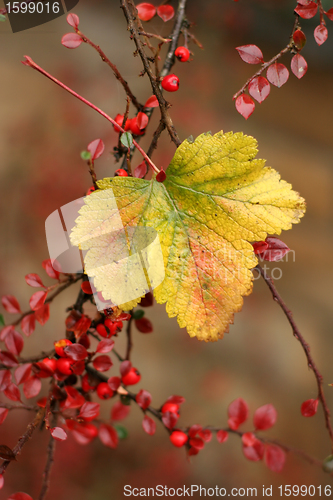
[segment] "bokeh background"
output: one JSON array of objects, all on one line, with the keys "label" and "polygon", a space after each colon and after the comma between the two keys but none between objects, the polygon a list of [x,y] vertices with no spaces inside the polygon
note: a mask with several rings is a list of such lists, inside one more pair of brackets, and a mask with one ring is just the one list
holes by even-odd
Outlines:
[{"label": "bokeh background", "polygon": [[[310,66],[307,73],[299,82],[293,75],[282,89],[271,88],[271,94],[246,122],[235,110],[232,97],[256,68],[241,61],[234,47],[250,43],[258,44],[267,60],[287,44],[293,23],[294,2],[267,0],[188,0],[188,18],[194,24],[193,32],[204,46],[204,51],[191,44],[195,56],[190,64],[177,63],[174,70],[181,80],[180,91],[169,95],[172,117],[181,139],[207,131],[242,131],[258,138],[260,154],[307,200],[307,213],[300,224],[281,237],[295,253],[295,260],[281,263],[282,277],[276,283],[303,334],[322,373],[329,406],[333,411],[333,389],[326,384],[333,382],[332,353],[332,242],[333,26],[328,20],[329,39],[320,49],[312,37],[319,18],[301,22],[308,41],[302,53]],[[1,293],[16,295],[25,311],[31,292],[23,277],[32,271],[42,274],[41,261],[48,257],[44,229],[44,220],[55,209],[83,195],[92,182],[80,154],[90,141],[99,137],[106,143],[106,151],[96,165],[98,177],[112,176],[117,167],[112,152],[117,140],[115,132],[104,119],[40,75],[19,63],[26,53],[41,66],[111,115],[125,112],[125,94],[112,73],[91,48],[83,44],[77,50],[69,50],[60,45],[61,36],[70,30],[64,16],[48,24],[12,35],[7,23],[1,23],[0,119]],[[315,417],[307,419],[300,415],[300,405],[304,400],[316,397],[316,384],[300,345],[293,336],[288,323],[263,282],[256,279],[254,288],[224,339],[214,344],[200,343],[178,327],[176,320],[167,318],[164,306],[156,305],[145,312],[154,324],[154,333],[146,336],[134,331],[133,363],[141,370],[142,380],[138,387],[152,392],[154,406],[159,407],[171,393],[185,396],[180,425],[197,423],[225,426],[227,405],[238,396],[246,399],[253,413],[258,406],[271,402],[278,410],[278,423],[266,435],[323,459],[331,452],[321,408]],[[332,482],[328,475],[293,454],[289,454],[283,473],[273,473],[262,463],[251,463],[243,457],[239,438],[232,436],[221,446],[213,439],[200,454],[188,462],[184,450],[173,448],[160,424],[153,438],[142,431],[140,409],[134,406],[126,423],[130,436],[115,450],[106,449],[98,440],[86,447],[79,446],[72,438],[58,444],[49,500],[98,500],[123,497],[124,484],[147,488],[159,484],[175,487],[197,484],[207,487],[257,487],[260,498],[262,485],[275,487],[273,498],[278,498],[277,485],[291,484],[323,486]],[[139,78],[141,63],[134,51],[118,1],[81,0],[74,12],[80,16],[80,29],[103,49],[117,66],[142,103],[151,95],[147,77]],[[48,434],[36,432],[19,459],[6,473],[2,499],[21,489],[37,498],[46,457]],[[65,291],[52,305],[50,321],[26,340],[23,356],[51,348],[55,339],[64,337],[65,308],[75,301],[78,286]],[[13,447],[32,416],[13,411],[0,429],[1,443]],[[167,166],[176,149],[165,133],[153,158],[158,165]],[[167,36],[173,25],[156,18],[146,25],[148,31]],[[146,148],[159,118],[156,111],[142,143]],[[104,416],[108,418],[112,401],[104,404]],[[121,336],[117,341],[119,352],[126,347]],[[291,57],[287,56],[282,61],[288,66]],[[134,166],[142,160],[135,154]],[[251,430],[250,420],[243,428]]]}]

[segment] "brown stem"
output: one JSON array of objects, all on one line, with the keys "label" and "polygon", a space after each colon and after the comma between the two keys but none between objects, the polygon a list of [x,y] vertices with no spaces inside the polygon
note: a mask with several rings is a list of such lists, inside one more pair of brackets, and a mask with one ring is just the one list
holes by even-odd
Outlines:
[{"label": "brown stem", "polygon": [[323,409],[326,427],[328,431],[330,439],[332,452],[333,452],[333,433],[330,418],[330,413],[323,390],[323,377],[316,366],[314,361],[310,352],[310,348],[298,328],[293,318],[293,315],[284,302],[274,285],[272,278],[268,276],[264,269],[258,264],[255,269],[260,273],[271,292],[274,300],[278,303],[287,318],[295,337],[301,344],[307,360],[308,366],[313,372],[316,379],[318,391],[318,397]]},{"label": "brown stem", "polygon": [[[34,419],[28,426],[26,431],[19,439],[16,445],[13,449],[14,456],[16,456],[20,454],[23,447],[26,443],[31,437],[36,428],[40,426],[44,418],[45,412],[45,408],[39,408],[39,409]],[[0,474],[3,474],[11,462],[6,459],[0,467]]]},{"label": "brown stem", "polygon": [[35,411],[35,413],[38,409],[38,406],[31,406],[22,404],[20,405],[13,405],[0,402],[0,408],[4,408],[10,410],[22,409],[30,411]]},{"label": "brown stem", "polygon": [[171,40],[170,38],[164,38],[161,36],[156,34],[148,33],[144,31],[139,31],[138,34],[149,38],[155,38],[159,40],[164,43],[168,43],[172,41]]},{"label": "brown stem", "polygon": [[173,28],[172,34],[170,35],[171,41],[167,55],[162,69],[160,75],[162,77],[166,76],[170,71],[175,62],[175,57],[174,53],[177,47],[180,34],[182,27],[188,25],[185,12],[187,0],[179,0],[178,7]]},{"label": "brown stem", "polygon": [[97,179],[94,167],[94,162],[91,158],[88,162],[89,172],[91,176],[94,188],[97,189]]},{"label": "brown stem", "polygon": [[128,360],[130,360],[130,356],[133,345],[132,338],[132,333],[131,329],[133,318],[133,316],[132,315],[128,322],[126,331],[127,339],[127,346],[125,359]]},{"label": "brown stem", "polygon": [[147,154],[150,158],[151,157],[153,152],[156,148],[157,146],[158,140],[161,134],[165,128],[165,123],[161,120],[158,126],[158,127],[154,133],[153,138],[148,150]]},{"label": "brown stem", "polygon": [[[49,489],[50,479],[50,475],[52,467],[54,462],[54,458],[56,443],[55,439],[50,434],[50,439],[49,441],[47,455],[47,459],[45,467],[43,474],[43,478],[41,490],[39,495],[38,500],[44,500],[47,494]],[[55,414],[54,419],[54,423],[56,426],[56,421],[57,417]]]}]

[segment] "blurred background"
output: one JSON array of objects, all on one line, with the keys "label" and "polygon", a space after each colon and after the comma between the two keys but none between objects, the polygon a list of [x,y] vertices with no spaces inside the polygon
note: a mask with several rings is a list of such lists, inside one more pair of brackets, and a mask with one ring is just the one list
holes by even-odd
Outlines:
[{"label": "blurred background", "polygon": [[[314,358],[324,377],[324,386],[331,411],[333,407],[333,389],[326,384],[333,382],[332,353],[332,271],[333,99],[333,25],[328,20],[329,38],[321,48],[313,40],[313,30],[319,22],[319,17],[301,23],[308,40],[302,53],[309,65],[308,73],[299,81],[291,72],[289,80],[280,90],[272,86],[270,95],[246,122],[235,110],[232,97],[257,68],[241,61],[234,47],[247,44],[258,44],[267,61],[287,44],[294,20],[293,13],[295,2],[267,0],[188,0],[188,18],[193,24],[192,31],[204,46],[204,51],[191,44],[194,55],[192,63],[177,63],[173,70],[180,78],[180,91],[166,96],[172,105],[170,112],[181,139],[208,131],[243,131],[259,140],[259,157],[265,158],[307,201],[307,212],[301,223],[281,236],[294,253],[295,259],[269,266],[282,269],[282,276],[276,284],[310,346]],[[112,176],[117,167],[112,152],[118,136],[104,119],[38,73],[19,63],[27,54],[39,65],[112,116],[124,112],[126,103],[124,92],[110,70],[90,47],[83,44],[76,50],[68,50],[60,44],[62,35],[71,31],[64,16],[50,23],[12,35],[8,23],[1,23],[0,119],[1,293],[15,295],[25,311],[31,292],[23,275],[34,272],[46,277],[40,263],[48,257],[44,228],[45,218],[59,207],[83,195],[91,183],[87,167],[80,154],[93,139],[102,138],[107,150],[96,163],[97,177]],[[145,310],[154,325],[154,332],[147,336],[134,331],[133,363],[142,373],[142,381],[135,389],[145,388],[153,395],[153,406],[158,407],[173,393],[186,397],[179,424],[226,425],[228,404],[240,396],[251,406],[251,420],[241,428],[252,430],[252,413],[261,405],[272,403],[279,413],[276,426],[263,434],[323,459],[331,452],[321,407],[316,416],[306,419],[300,415],[300,403],[317,395],[314,374],[308,369],[301,346],[293,336],[289,324],[262,281],[256,279],[253,293],[248,297],[225,338],[214,344],[200,343],[178,327],[176,319],[169,319],[162,304]],[[134,404],[130,416],[124,423],[130,434],[115,450],[107,449],[97,440],[87,447],[79,446],[72,437],[57,446],[49,499],[104,500],[123,497],[123,485],[148,488],[158,484],[174,487],[197,484],[207,487],[258,487],[272,485],[278,498],[277,485],[290,484],[324,486],[332,482],[331,477],[293,454],[289,454],[282,474],[273,473],[262,463],[249,462],[242,454],[240,438],[233,436],[222,446],[214,438],[199,455],[187,461],[184,450],[174,448],[160,424],[154,437],[146,435],[141,426],[142,412]],[[138,57],[133,57],[134,44],[130,39],[118,0],[81,0],[74,11],[80,18],[80,30],[102,48],[117,66],[140,101],[144,102],[152,94],[147,77],[138,78],[142,67]],[[24,491],[37,498],[46,457],[47,433],[36,433],[16,462],[6,472],[2,499],[17,491]],[[26,341],[22,355],[27,356],[52,348],[54,340],[65,336],[65,308],[75,302],[78,284],[59,296],[51,307],[51,319]],[[12,412],[0,429],[1,443],[13,447],[32,416],[23,412]],[[165,132],[153,157],[157,165],[167,166],[176,150]],[[168,37],[173,23],[155,18],[146,25],[147,31]],[[141,145],[146,148],[157,125],[159,114],[156,110]],[[103,404],[105,418],[109,417],[112,400]],[[118,351],[124,351],[125,346],[121,335],[117,341]],[[133,167],[141,162],[139,155],[134,154]],[[290,58],[288,54],[281,62],[289,66]]]}]

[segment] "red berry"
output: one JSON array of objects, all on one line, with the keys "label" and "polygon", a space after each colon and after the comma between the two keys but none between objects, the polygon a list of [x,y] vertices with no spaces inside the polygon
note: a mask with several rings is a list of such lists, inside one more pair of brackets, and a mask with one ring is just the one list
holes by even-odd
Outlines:
[{"label": "red berry", "polygon": [[66,355],[64,351],[64,347],[65,347],[72,344],[72,343],[70,340],[66,339],[61,339],[61,340],[54,342],[55,350],[57,355],[62,357],[66,357]]},{"label": "red berry", "polygon": [[179,411],[179,405],[175,404],[176,403],[166,402],[162,407],[161,412],[164,413],[168,412],[175,413],[177,414]]},{"label": "red berry", "polygon": [[109,336],[111,336],[117,333],[117,324],[111,320],[110,319],[106,319],[104,322],[104,326],[108,329],[109,329],[110,333]]},{"label": "red berry", "polygon": [[[115,118],[114,119],[115,122],[122,127],[123,122],[124,118],[124,115],[117,114]],[[129,124],[130,120],[126,120],[124,129],[125,131],[129,130]],[[114,126],[113,126],[115,131],[117,132],[121,132]]]},{"label": "red berry", "polygon": [[64,358],[64,357],[57,360],[57,370],[61,373],[65,375],[72,375],[73,373],[73,366],[76,362],[73,360],[69,358]]},{"label": "red berry", "polygon": [[175,55],[178,59],[179,61],[184,62],[188,61],[190,54],[189,50],[185,47],[183,46],[179,46],[175,51]]},{"label": "red berry", "polygon": [[116,169],[115,176],[124,176],[124,177],[128,176],[128,173],[123,169],[118,169],[117,171]]},{"label": "red berry", "polygon": [[44,358],[42,361],[53,373],[56,370],[57,360],[53,358],[52,359],[48,358]]},{"label": "red berry", "polygon": [[177,431],[173,431],[171,435],[170,436],[170,440],[173,445],[177,447],[181,447],[187,442],[188,438],[188,437],[184,432],[175,430]]},{"label": "red berry", "polygon": [[138,383],[140,381],[141,377],[141,376],[139,372],[136,368],[132,367],[130,371],[125,375],[122,377],[122,381],[124,384],[125,385],[134,385]]},{"label": "red berry", "polygon": [[167,91],[172,92],[177,91],[179,87],[179,79],[176,75],[172,74],[171,74],[164,77],[161,84],[163,89]]},{"label": "red berry", "polygon": [[81,386],[84,392],[87,392],[92,391],[96,389],[96,386],[94,386],[90,385],[89,378],[88,374],[86,373],[82,378],[81,382]]},{"label": "red berry", "polygon": [[133,135],[142,135],[144,134],[144,130],[141,130],[138,125],[136,116],[130,120],[129,121],[129,128],[131,131]]},{"label": "red berry", "polygon": [[90,285],[89,281],[85,281],[81,283],[81,288],[84,293],[89,295],[93,294],[93,292]]},{"label": "red berry", "polygon": [[95,187],[93,186],[92,186],[87,190],[86,194],[87,196],[91,194],[91,193],[95,191]]},{"label": "red berry", "polygon": [[112,397],[114,392],[113,391],[109,385],[105,382],[101,382],[97,387],[97,394],[100,399],[108,399]]}]

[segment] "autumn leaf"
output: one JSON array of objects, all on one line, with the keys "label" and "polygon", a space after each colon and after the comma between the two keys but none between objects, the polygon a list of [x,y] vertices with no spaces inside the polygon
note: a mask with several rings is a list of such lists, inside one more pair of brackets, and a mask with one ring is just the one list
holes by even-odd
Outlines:
[{"label": "autumn leaf", "polygon": [[[192,143],[186,139],[178,148],[167,170],[167,178],[163,183],[128,177],[109,178],[98,182],[99,189],[86,198],[71,235],[71,242],[88,250],[85,260],[87,274],[95,266],[105,264],[110,257],[110,248],[116,247],[115,254],[124,243],[114,236],[123,224],[125,232],[137,226],[152,228],[158,233],[164,261],[165,276],[161,284],[153,290],[157,303],[165,303],[169,317],[177,316],[180,327],[186,327],[190,336],[207,341],[213,341],[223,337],[233,319],[234,313],[241,309],[244,297],[252,291],[252,269],[258,264],[250,241],[264,241],[268,234],[280,234],[282,230],[287,230],[303,216],[305,209],[304,201],[276,171],[265,166],[265,161],[257,158],[257,141],[252,137],[230,132],[225,134],[219,132],[213,136],[209,134],[202,134]],[[95,287],[110,299],[107,289],[116,283],[107,280],[104,266]]]}]

